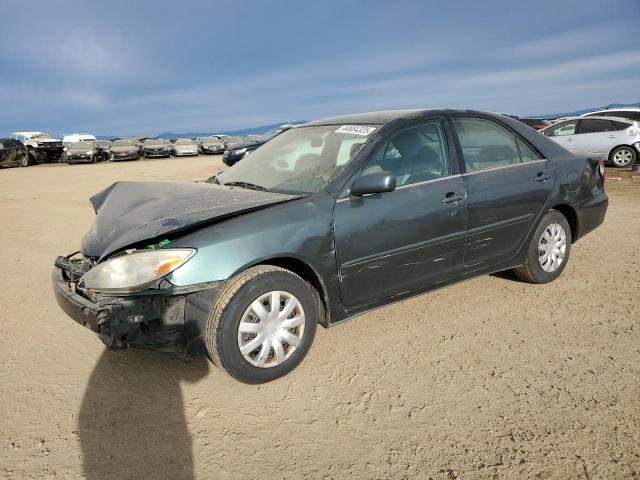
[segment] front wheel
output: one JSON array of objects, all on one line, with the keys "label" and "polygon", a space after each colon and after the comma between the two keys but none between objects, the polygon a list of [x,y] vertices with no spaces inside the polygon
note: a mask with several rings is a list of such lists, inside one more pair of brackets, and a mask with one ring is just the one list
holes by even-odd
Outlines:
[{"label": "front wheel", "polygon": [[29,163],[29,158],[28,154],[24,153],[19,159],[19,166],[22,167],[28,167],[30,162]]},{"label": "front wheel", "polygon": [[232,279],[219,295],[212,308],[205,329],[205,342],[210,359],[218,366],[240,381],[251,384],[264,383],[281,377],[292,371],[305,357],[314,339],[318,317],[318,306],[315,293],[307,282],[288,270],[268,265],[261,265],[247,270]]},{"label": "front wheel", "polygon": [[637,155],[635,151],[632,147],[624,146],[615,148],[611,153],[609,159],[612,166],[619,168],[623,168],[633,164],[636,161]]},{"label": "front wheel", "polygon": [[525,263],[521,266],[514,269],[515,275],[522,281],[539,284],[551,282],[561,275],[569,258],[572,240],[570,227],[564,215],[556,210],[550,210],[543,218],[535,232],[529,246]]}]

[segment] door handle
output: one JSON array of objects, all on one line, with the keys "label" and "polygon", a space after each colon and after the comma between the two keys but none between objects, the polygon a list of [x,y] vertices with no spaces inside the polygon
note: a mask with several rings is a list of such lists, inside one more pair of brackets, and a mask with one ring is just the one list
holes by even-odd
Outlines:
[{"label": "door handle", "polygon": [[546,175],[542,172],[539,172],[535,178],[534,180],[538,182],[543,182],[551,179],[551,175]]},{"label": "door handle", "polygon": [[448,192],[445,196],[445,197],[441,199],[441,203],[446,204],[453,203],[464,199],[464,195],[458,194],[455,192]]}]

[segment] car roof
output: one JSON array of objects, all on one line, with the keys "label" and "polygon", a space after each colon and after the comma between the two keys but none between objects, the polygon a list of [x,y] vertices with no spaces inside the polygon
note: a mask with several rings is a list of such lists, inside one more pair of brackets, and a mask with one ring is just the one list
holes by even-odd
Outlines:
[{"label": "car roof", "polygon": [[465,109],[400,109],[396,110],[378,111],[345,115],[332,117],[316,120],[300,125],[293,126],[293,128],[304,126],[338,125],[349,124],[363,124],[382,125],[398,119],[409,120],[418,119],[428,114],[448,114],[479,115],[500,118],[510,118],[503,114]]},{"label": "car roof", "polygon": [[563,118],[563,120],[554,124],[555,125],[563,122],[575,120],[596,119],[615,121],[632,124],[634,123],[634,120],[621,117],[608,116],[604,115],[595,115],[587,117],[582,116],[578,116]]},{"label": "car roof", "polygon": [[626,108],[613,108],[598,110],[593,111],[580,115],[583,117],[589,115],[593,115],[594,113],[598,113],[598,114],[607,112],[608,111],[612,111],[633,112],[640,112],[640,107],[628,107]]},{"label": "car roof", "polygon": [[42,134],[47,132],[35,131],[20,131],[18,132],[13,132],[12,135],[17,135],[32,136]]}]

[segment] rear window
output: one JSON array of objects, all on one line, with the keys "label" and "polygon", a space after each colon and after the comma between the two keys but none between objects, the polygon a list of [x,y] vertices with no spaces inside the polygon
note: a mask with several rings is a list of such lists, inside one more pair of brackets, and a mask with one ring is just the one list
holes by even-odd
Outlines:
[{"label": "rear window", "polygon": [[624,130],[632,126],[630,123],[614,121],[612,121],[612,129],[613,131],[617,131]]},{"label": "rear window", "polygon": [[584,134],[589,133],[595,133],[611,131],[611,123],[609,120],[597,119],[586,119],[581,121],[580,133]]}]

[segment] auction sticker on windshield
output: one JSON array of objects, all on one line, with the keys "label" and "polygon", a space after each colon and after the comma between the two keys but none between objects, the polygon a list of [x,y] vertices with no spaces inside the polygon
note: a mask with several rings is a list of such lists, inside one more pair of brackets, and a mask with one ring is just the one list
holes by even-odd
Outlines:
[{"label": "auction sticker on windshield", "polygon": [[377,128],[372,126],[360,125],[343,125],[335,131],[335,133],[350,134],[354,134],[358,135],[367,136],[371,134]]}]

